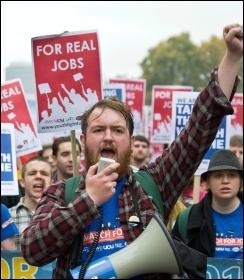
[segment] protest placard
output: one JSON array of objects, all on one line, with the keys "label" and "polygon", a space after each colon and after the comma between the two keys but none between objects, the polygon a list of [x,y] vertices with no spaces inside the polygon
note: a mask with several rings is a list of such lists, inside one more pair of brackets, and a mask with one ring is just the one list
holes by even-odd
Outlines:
[{"label": "protest placard", "polygon": [[134,123],[134,134],[140,134],[144,132],[143,123],[144,117],[144,113],[143,109],[145,104],[146,82],[146,79],[130,79],[116,78],[112,78],[114,79],[109,79],[109,83],[112,84],[124,84],[125,86],[126,95],[126,99],[125,103],[127,104],[131,111],[133,115]]},{"label": "protest placard", "polygon": [[37,120],[38,132],[42,133],[49,132],[71,130],[76,130],[80,128],[80,121],[78,117],[90,106],[102,99],[102,84],[99,41],[98,33],[95,29],[90,31],[66,32],[59,34],[36,37],[32,38],[32,56],[36,89],[37,106],[38,114]]},{"label": "protest placard", "polygon": [[16,157],[15,144],[14,125],[11,123],[1,123],[1,195],[18,195],[19,193],[18,182],[17,172]]},{"label": "protest placard", "polygon": [[14,124],[15,138],[16,156],[19,157],[42,149],[41,143],[40,141],[30,113],[29,107],[25,97],[24,90],[20,79],[13,79],[1,84],[1,102],[2,100],[1,108],[1,123],[10,123]]}]

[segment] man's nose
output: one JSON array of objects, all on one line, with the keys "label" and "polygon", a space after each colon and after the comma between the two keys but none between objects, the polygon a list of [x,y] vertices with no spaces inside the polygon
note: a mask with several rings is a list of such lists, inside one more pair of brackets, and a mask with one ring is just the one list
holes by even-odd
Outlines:
[{"label": "man's nose", "polygon": [[112,133],[110,129],[106,129],[104,137],[106,140],[112,140]]}]

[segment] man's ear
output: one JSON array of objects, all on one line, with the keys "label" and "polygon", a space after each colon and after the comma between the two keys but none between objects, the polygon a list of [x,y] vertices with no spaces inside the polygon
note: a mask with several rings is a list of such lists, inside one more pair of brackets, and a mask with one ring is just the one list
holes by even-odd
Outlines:
[{"label": "man's ear", "polygon": [[130,146],[131,152],[131,159],[133,162],[133,148],[135,140],[135,136],[131,136],[131,148]]},{"label": "man's ear", "polygon": [[19,180],[20,186],[23,188],[25,188],[25,182],[23,178],[22,178],[20,179]]},{"label": "man's ear", "polygon": [[84,153],[85,147],[85,138],[84,134],[81,134],[80,136],[80,140],[82,147],[82,153]]},{"label": "man's ear", "polygon": [[131,150],[133,148],[135,140],[135,136],[133,136],[135,135],[131,136]]}]

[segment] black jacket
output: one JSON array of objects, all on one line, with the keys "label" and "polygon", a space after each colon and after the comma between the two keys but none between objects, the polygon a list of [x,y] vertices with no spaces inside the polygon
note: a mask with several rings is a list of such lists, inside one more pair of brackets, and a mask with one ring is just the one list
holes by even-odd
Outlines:
[{"label": "black jacket", "polygon": [[[207,193],[203,199],[198,203],[193,205],[189,215],[187,227],[187,237],[186,244],[190,247],[210,257],[214,257],[215,247],[216,246],[215,239],[216,235],[211,208],[212,193]],[[176,222],[171,232],[172,235],[181,238],[180,233],[178,227],[178,217]],[[243,194],[242,192],[237,195],[243,203]]]}]

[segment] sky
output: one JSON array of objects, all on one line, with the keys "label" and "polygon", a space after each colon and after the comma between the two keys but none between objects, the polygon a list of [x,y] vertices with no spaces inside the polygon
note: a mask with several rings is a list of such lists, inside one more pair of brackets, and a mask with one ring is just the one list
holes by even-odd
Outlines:
[{"label": "sky", "polygon": [[103,81],[120,76],[131,78],[139,78],[142,73],[140,64],[147,55],[150,49],[155,47],[162,41],[167,41],[170,37],[179,35],[184,32],[188,32],[193,43],[199,45],[204,41],[209,41],[212,35],[222,37],[223,27],[231,23],[243,23],[243,1],[237,1],[115,1],[1,1],[1,80],[5,82],[5,69],[13,62],[24,62],[31,63],[31,38],[41,36],[61,33],[65,31],[76,31],[97,30],[99,38]]}]

